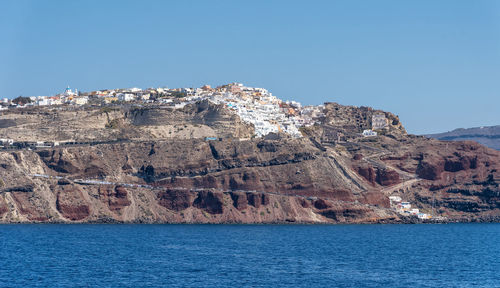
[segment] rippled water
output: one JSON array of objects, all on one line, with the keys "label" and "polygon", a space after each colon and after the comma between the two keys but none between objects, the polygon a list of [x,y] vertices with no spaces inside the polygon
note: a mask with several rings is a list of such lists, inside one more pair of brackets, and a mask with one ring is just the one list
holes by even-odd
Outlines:
[{"label": "rippled water", "polygon": [[448,224],[444,225],[209,225],[0,225],[0,287],[243,287],[491,287],[500,287],[500,224]]}]

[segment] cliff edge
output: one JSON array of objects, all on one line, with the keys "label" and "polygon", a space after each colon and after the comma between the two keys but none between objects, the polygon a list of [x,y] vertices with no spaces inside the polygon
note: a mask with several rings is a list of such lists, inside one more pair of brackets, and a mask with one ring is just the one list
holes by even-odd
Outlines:
[{"label": "cliff edge", "polygon": [[[121,222],[134,223],[408,223],[432,221],[498,221],[500,217],[500,152],[472,142],[445,142],[407,134],[398,117],[390,113],[366,107],[345,106],[334,103],[324,103],[313,124],[299,128],[300,137],[279,130],[261,137],[255,135],[256,126],[245,121],[229,106],[201,100],[178,108],[158,106],[117,104],[108,106],[58,107],[34,107],[4,111],[0,117],[0,136],[21,144],[4,145],[0,153],[0,221],[6,223],[22,222],[107,223]],[[366,129],[377,133],[366,134]]]}]

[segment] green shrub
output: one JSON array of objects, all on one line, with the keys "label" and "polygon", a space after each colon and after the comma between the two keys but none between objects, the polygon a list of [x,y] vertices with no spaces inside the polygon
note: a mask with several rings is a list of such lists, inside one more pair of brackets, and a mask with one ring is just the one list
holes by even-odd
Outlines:
[{"label": "green shrub", "polygon": [[13,103],[20,105],[24,105],[32,102],[30,98],[28,97],[19,96],[19,97],[13,99],[12,102]]}]

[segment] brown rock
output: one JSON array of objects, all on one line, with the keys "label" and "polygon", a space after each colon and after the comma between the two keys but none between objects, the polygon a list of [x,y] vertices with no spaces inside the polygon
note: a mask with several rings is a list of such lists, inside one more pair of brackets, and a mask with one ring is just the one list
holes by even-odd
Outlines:
[{"label": "brown rock", "polygon": [[359,153],[356,153],[355,155],[354,153],[353,160],[358,161],[362,159],[363,159],[363,155]]},{"label": "brown rock", "polygon": [[233,206],[239,210],[243,210],[247,208],[248,206],[248,201],[246,193],[238,192],[231,192],[230,194],[233,201]]},{"label": "brown rock", "polygon": [[363,199],[361,199],[361,202],[365,204],[373,205],[381,207],[388,208],[390,207],[390,199],[381,192],[377,191],[369,191],[363,194]]},{"label": "brown rock", "polygon": [[193,206],[206,211],[207,212],[211,214],[222,214],[223,212],[223,194],[221,193],[215,193],[211,191],[199,191],[197,197],[194,201]]},{"label": "brown rock", "polygon": [[298,201],[300,205],[304,208],[310,208],[311,206],[309,201],[303,198],[298,198]]},{"label": "brown rock", "polygon": [[82,220],[90,215],[90,209],[88,204],[85,200],[83,196],[81,191],[77,188],[70,185],[64,186],[59,186],[56,202],[56,207],[63,217],[75,221]]},{"label": "brown rock", "polygon": [[257,208],[261,207],[263,200],[262,198],[263,194],[258,193],[248,192],[247,195],[248,203],[253,206]]},{"label": "brown rock", "polygon": [[4,214],[8,212],[8,208],[7,204],[3,198],[0,198],[0,217],[4,215]]},{"label": "brown rock", "polygon": [[47,204],[44,200],[44,202],[40,202],[34,197],[34,193],[28,192],[11,192],[11,195],[15,203],[19,213],[25,216],[32,221],[48,221]]},{"label": "brown rock", "polygon": [[113,190],[113,186],[100,186],[98,191],[100,200],[106,203],[109,209],[114,212],[121,212],[122,209],[130,205],[131,201],[128,198],[128,193],[125,188],[121,186],[116,186]]},{"label": "brown rock", "polygon": [[436,159],[432,160],[422,160],[419,164],[416,171],[417,175],[421,178],[429,180],[436,180],[440,179],[441,175],[441,174],[444,170],[444,163],[445,162],[440,159]]},{"label": "brown rock", "polygon": [[[285,136],[266,140],[250,138],[255,131],[222,105],[205,104],[191,104],[182,109],[164,109],[155,106],[131,108],[115,106],[111,110],[91,107],[60,109],[29,108],[5,110],[0,117],[0,122],[7,120],[13,125],[0,129],[3,138],[13,138],[22,141],[61,141],[61,146],[42,150],[29,150],[22,147],[0,152],[1,190],[12,193],[15,203],[12,215],[18,214],[29,220],[48,217],[49,221],[80,219],[74,221],[126,221],[149,222],[269,222],[290,221],[355,222],[393,216],[387,202],[383,192],[396,194],[425,211],[432,209],[450,219],[490,219],[499,214],[500,152],[471,143],[444,142],[406,134],[398,120],[387,112],[388,127],[377,137],[361,137],[358,132],[369,128],[373,114],[384,112],[365,107],[349,107],[336,104],[325,104],[319,124],[301,130],[305,137],[297,139]],[[100,179],[141,185],[133,188],[104,185],[77,185],[72,182],[31,176],[32,170],[53,175],[66,172],[67,179]],[[273,209],[246,209],[244,214],[223,207],[235,205],[239,209],[245,209],[245,196],[247,206],[258,207],[271,204]],[[396,191],[384,188],[400,182],[398,174],[411,182]],[[120,124],[128,129],[103,128],[112,119],[120,119]],[[51,123],[52,119],[69,124],[51,128],[37,123]],[[260,191],[236,195],[213,192],[213,191]],[[204,141],[205,134],[218,135],[218,141]],[[191,207],[196,198],[196,207],[214,213],[209,216]],[[299,200],[303,197],[323,198],[323,202]],[[318,217],[315,213],[326,211],[332,218]],[[57,198],[59,213],[54,210],[52,201]],[[76,145],[62,142],[73,136]],[[163,191],[143,186],[147,182]],[[385,166],[391,169],[376,171]],[[159,205],[150,202],[156,198]],[[353,173],[359,173],[360,177],[353,177]]]},{"label": "brown rock", "polygon": [[322,215],[333,220],[337,222],[349,222],[355,219],[361,219],[369,217],[371,213],[369,209],[365,207],[359,207],[349,206],[351,207],[334,208],[328,209],[321,211]]},{"label": "brown rock", "polygon": [[158,204],[170,210],[179,211],[184,210],[191,206],[194,198],[192,192],[181,190],[168,189],[164,192],[159,193],[158,198]]},{"label": "brown rock", "polygon": [[358,174],[360,175],[373,185],[375,184],[376,176],[376,174],[374,170],[371,166],[360,166],[362,167],[358,167],[357,170]]},{"label": "brown rock", "polygon": [[326,209],[331,207],[331,205],[323,199],[316,199],[318,200],[314,201],[314,207],[317,209],[321,210]]},{"label": "brown rock", "polygon": [[131,202],[128,198],[128,193],[126,189],[124,187],[120,186],[116,186],[113,193],[109,195],[109,204],[110,210],[114,211],[118,211],[130,205],[132,203]]},{"label": "brown rock", "polygon": [[401,182],[400,179],[399,175],[396,171],[389,169],[381,169],[377,170],[377,175],[376,179],[377,183],[378,183],[383,186],[391,186],[397,184]]},{"label": "brown rock", "polygon": [[268,205],[269,205],[270,201],[270,196],[266,194],[262,194],[261,200],[261,204],[265,206]]}]

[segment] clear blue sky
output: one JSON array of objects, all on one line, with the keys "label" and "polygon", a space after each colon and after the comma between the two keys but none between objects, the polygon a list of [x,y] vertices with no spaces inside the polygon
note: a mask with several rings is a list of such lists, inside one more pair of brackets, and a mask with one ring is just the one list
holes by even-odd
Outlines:
[{"label": "clear blue sky", "polygon": [[61,92],[67,85],[85,91],[109,88],[140,87],[198,87],[204,84],[216,85],[237,81],[247,85],[266,88],[280,98],[300,101],[305,104],[319,104],[329,101],[348,105],[369,106],[390,111],[400,116],[408,131],[416,134],[447,131],[455,128],[500,124],[500,1],[367,1],[100,1],[17,1],[0,1],[0,98],[17,96],[50,95]]}]

